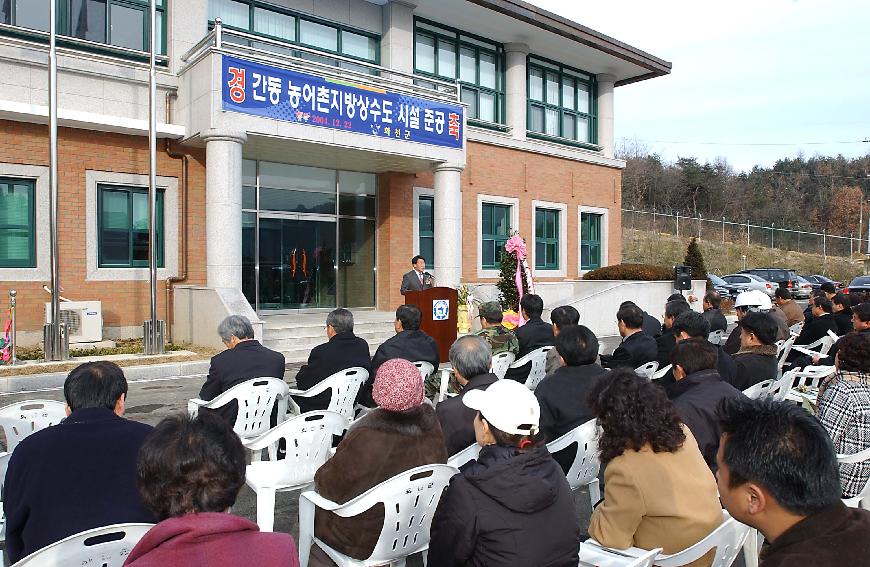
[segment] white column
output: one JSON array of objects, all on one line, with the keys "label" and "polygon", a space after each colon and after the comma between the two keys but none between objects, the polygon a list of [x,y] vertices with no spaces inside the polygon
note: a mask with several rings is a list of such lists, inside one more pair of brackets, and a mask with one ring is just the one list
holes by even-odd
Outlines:
[{"label": "white column", "polygon": [[598,142],[598,146],[602,146],[604,157],[614,157],[614,88],[615,76],[606,74],[598,74],[597,79]]},{"label": "white column", "polygon": [[206,144],[206,234],[207,286],[217,288],[241,288],[242,276],[242,146],[248,138],[244,132],[211,129],[205,132],[202,137]]},{"label": "white column", "polygon": [[462,267],[462,200],[460,178],[464,166],[453,164],[441,164],[434,169],[434,253],[436,285],[457,288],[460,282]]},{"label": "white column", "polygon": [[[409,0],[393,0],[382,6],[383,24],[384,32],[380,42],[381,50],[381,66],[407,73],[413,73],[414,36],[414,11],[416,3]],[[396,77],[397,81],[403,79]]]},{"label": "white column", "polygon": [[512,137],[525,140],[527,127],[527,57],[529,53],[528,45],[520,43],[509,43],[504,45],[506,53],[506,125],[511,128]]}]

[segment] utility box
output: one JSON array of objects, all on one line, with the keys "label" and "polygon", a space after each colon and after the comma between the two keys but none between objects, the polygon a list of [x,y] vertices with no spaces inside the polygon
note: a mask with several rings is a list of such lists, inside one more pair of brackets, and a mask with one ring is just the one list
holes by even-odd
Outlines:
[{"label": "utility box", "polygon": [[[60,302],[60,321],[67,324],[67,331],[70,343],[85,343],[102,341],[102,313],[100,301],[77,301],[73,302]],[[51,323],[51,302],[45,304],[46,314],[46,323]]]}]

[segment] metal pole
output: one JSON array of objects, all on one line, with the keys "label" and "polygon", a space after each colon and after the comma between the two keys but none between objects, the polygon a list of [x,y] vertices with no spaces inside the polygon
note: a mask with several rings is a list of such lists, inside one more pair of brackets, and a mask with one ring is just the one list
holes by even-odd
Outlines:
[{"label": "metal pole", "polygon": [[868,210],[868,233],[867,231],[868,244],[866,250],[867,253],[870,254],[870,210]]},{"label": "metal pole", "polygon": [[853,232],[850,232],[850,261],[854,253],[854,249]]},{"label": "metal pole", "polygon": [[678,239],[679,237],[679,214],[677,211],[676,216],[676,235]]},{"label": "metal pole", "polygon": [[827,262],[826,253],[826,229],[823,229],[823,269],[827,270],[826,269],[826,260]]},{"label": "metal pole", "polygon": [[771,223],[771,248],[775,247],[774,246],[774,229],[775,223]]},{"label": "metal pole", "polygon": [[724,246],[725,242],[725,218],[723,215],[722,220],[722,243]]},{"label": "metal pole", "polygon": [[750,224],[748,219],[746,224],[747,228],[747,233],[746,231],[747,239],[747,246],[751,245],[750,244]]},{"label": "metal pole", "polygon": [[16,334],[16,301],[17,291],[13,289],[9,291],[10,301],[11,323],[11,365],[15,365],[17,361],[16,343],[17,339]]},{"label": "metal pole", "polygon": [[858,232],[859,236],[858,247],[858,254],[861,255],[862,244],[862,240],[861,236],[863,224],[863,198],[860,203],[859,216],[859,223]]}]

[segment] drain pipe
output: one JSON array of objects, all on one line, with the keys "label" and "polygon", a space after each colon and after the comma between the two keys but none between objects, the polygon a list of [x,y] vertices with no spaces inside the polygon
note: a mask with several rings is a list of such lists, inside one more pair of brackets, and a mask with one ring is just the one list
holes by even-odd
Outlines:
[{"label": "drain pipe", "polygon": [[[166,297],[166,318],[167,342],[172,342],[172,318],[173,310],[171,302],[172,288],[174,284],[186,281],[188,276],[188,217],[187,213],[188,195],[188,178],[189,156],[185,153],[172,152],[170,138],[165,139],[165,152],[170,158],[182,160],[182,173],[180,207],[182,221],[181,238],[182,243],[181,264],[179,275],[167,278],[165,285]],[[178,96],[174,91],[167,91],[165,100],[166,116],[166,124],[171,123],[171,117],[172,99]]]}]

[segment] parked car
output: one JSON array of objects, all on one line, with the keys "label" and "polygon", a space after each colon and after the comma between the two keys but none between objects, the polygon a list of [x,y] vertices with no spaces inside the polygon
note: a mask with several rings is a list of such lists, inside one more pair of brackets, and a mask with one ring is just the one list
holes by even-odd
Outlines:
[{"label": "parked car", "polygon": [[829,278],[823,275],[813,274],[813,276],[820,284],[825,283],[833,283],[838,290],[842,287],[842,283],[838,281]]},{"label": "parked car", "polygon": [[771,297],[774,296],[776,285],[754,274],[741,272],[737,274],[730,274],[722,277],[726,282],[731,285],[743,287],[749,290],[757,290],[762,291]]},{"label": "parked car", "polygon": [[713,285],[715,290],[724,298],[729,297],[733,299],[740,293],[747,290],[747,288],[742,286],[730,284],[720,277],[713,274],[708,273],[708,277]]},{"label": "parked car", "polygon": [[859,276],[854,278],[845,290],[846,293],[853,294],[862,294],[870,292],[870,276]]},{"label": "parked car", "polygon": [[797,284],[797,275],[795,271],[791,269],[779,268],[754,268],[756,269],[743,270],[738,273],[745,274],[753,274],[767,281],[789,289],[794,288]]},{"label": "parked car", "polygon": [[811,282],[806,279],[802,276],[797,276],[798,282],[798,286],[791,290],[793,298],[798,299],[808,299],[811,295],[814,288]]},{"label": "parked car", "polygon": [[806,275],[799,276],[803,278],[811,284],[813,291],[818,290],[823,282],[813,275],[806,274]]}]

